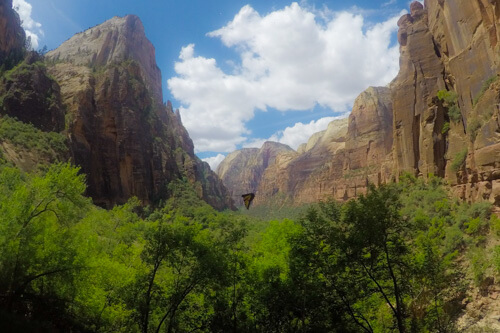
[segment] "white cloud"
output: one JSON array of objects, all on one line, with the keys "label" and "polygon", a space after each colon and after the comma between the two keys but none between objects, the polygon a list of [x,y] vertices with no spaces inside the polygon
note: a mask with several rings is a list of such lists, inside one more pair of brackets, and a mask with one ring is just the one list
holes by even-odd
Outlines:
[{"label": "white cloud", "polygon": [[249,148],[255,147],[256,148],[260,148],[265,141],[272,141],[279,142],[287,145],[296,150],[301,143],[306,143],[313,134],[327,129],[329,123],[334,120],[348,117],[348,113],[342,114],[344,115],[333,117],[326,117],[311,121],[308,123],[297,122],[294,126],[285,128],[285,129],[274,134],[270,138],[264,139],[255,139],[243,146]]},{"label": "white cloud", "polygon": [[31,45],[33,49],[37,49],[39,46],[39,37],[43,36],[43,32],[41,23],[34,21],[31,16],[32,8],[31,4],[30,4],[24,0],[13,0],[13,7],[19,15],[22,23],[22,26],[26,32],[26,36],[31,39]]},{"label": "white cloud", "polygon": [[[196,151],[213,151],[228,152],[245,143],[250,133],[244,124],[253,117],[255,109],[266,110],[270,107],[281,111],[296,110],[310,110],[318,104],[336,111],[347,111],[357,95],[370,85],[385,85],[397,75],[399,54],[397,45],[391,46],[391,36],[396,32],[398,16],[374,25],[366,25],[363,16],[348,12],[326,13],[322,16],[293,2],[292,5],[262,16],[249,5],[243,7],[233,20],[220,29],[209,33],[208,36],[220,38],[224,45],[237,51],[241,62],[230,75],[219,68],[215,59],[195,55],[193,43],[181,49],[179,60],[175,66],[177,76],[168,80],[168,85],[174,97],[182,103],[181,111],[184,124],[195,144]],[[294,145],[296,140],[286,139]]]},{"label": "white cloud", "polygon": [[219,164],[224,160],[225,156],[226,155],[220,154],[217,155],[217,156],[205,158],[203,159],[202,160],[208,163],[213,171],[215,171]]},{"label": "white cloud", "polygon": [[397,3],[397,0],[389,0],[381,5],[383,6],[381,7],[385,7],[393,5]]}]

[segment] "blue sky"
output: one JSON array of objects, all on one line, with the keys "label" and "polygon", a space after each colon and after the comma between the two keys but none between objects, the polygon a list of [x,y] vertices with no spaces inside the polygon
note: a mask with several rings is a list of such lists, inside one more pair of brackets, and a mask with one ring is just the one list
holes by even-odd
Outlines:
[{"label": "blue sky", "polygon": [[76,33],[103,22],[111,17],[135,14],[141,18],[148,37],[156,48],[157,63],[162,72],[164,99],[173,101],[174,108],[180,108],[183,121],[195,144],[196,153],[214,168],[227,153],[242,147],[258,147],[266,140],[270,139],[288,144],[294,149],[315,132],[325,129],[328,123],[336,117],[346,117],[356,96],[369,85],[386,85],[398,71],[397,20],[409,6],[409,0],[329,0],[311,0],[294,2],[277,0],[141,0],[14,0],[14,4],[21,16],[25,29],[32,38],[34,47],[53,49]]}]

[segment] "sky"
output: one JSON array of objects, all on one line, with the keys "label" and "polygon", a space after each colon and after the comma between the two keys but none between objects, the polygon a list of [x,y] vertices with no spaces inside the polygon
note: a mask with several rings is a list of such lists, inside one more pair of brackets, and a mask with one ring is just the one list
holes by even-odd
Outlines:
[{"label": "sky", "polygon": [[268,140],[284,143],[295,149],[314,133],[325,129],[331,120],[348,116],[357,95],[370,86],[382,86],[388,84],[396,75],[399,69],[399,46],[397,42],[397,21],[409,8],[409,0],[301,0],[297,2],[277,0],[77,0],[12,0],[34,49],[54,49],[75,34],[101,23],[115,16],[134,14],[141,18],[148,38],[155,46],[157,64],[161,70],[164,100],[171,100],[174,107],[180,110],[183,123],[194,142],[196,154],[215,168],[228,153],[240,148],[259,147]]}]

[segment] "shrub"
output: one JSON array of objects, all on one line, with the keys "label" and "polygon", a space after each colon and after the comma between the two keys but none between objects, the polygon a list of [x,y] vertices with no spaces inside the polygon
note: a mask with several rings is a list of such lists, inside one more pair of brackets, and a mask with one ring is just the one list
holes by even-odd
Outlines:
[{"label": "shrub", "polygon": [[55,158],[54,154],[62,154],[67,151],[66,140],[62,134],[54,132],[44,132],[36,128],[31,124],[27,124],[7,116],[3,116],[0,120],[0,140],[7,140],[17,146],[21,146],[27,149],[36,151],[50,157]]},{"label": "shrub", "polygon": [[480,217],[476,217],[478,218],[471,219],[468,223],[466,223],[467,228],[465,231],[467,234],[472,235],[477,234],[480,230],[482,226],[482,221]]},{"label": "shrub", "polygon": [[491,214],[490,221],[490,225],[493,232],[498,236],[500,236],[500,218],[495,214]]},{"label": "shrub", "polygon": [[448,115],[451,120],[455,122],[456,122],[460,121],[461,117],[461,113],[460,109],[457,104],[458,96],[458,94],[454,91],[453,91],[442,90],[438,91],[437,96],[440,100],[444,102],[444,106],[447,107],[448,111]]},{"label": "shrub", "polygon": [[448,110],[448,115],[451,120],[456,123],[460,121],[462,116],[461,113],[460,108],[456,105],[452,105]]},{"label": "shrub", "polygon": [[467,127],[467,131],[469,135],[471,142],[475,142],[475,138],[476,139],[480,129],[482,125],[480,121],[476,118],[472,118],[469,123]]},{"label": "shrub", "polygon": [[495,245],[493,259],[494,263],[494,267],[498,274],[499,273],[500,275],[500,245],[497,245],[496,247]]},{"label": "shrub", "polygon": [[498,77],[497,75],[493,75],[484,82],[479,93],[478,94],[473,100],[473,105],[476,105],[480,99],[481,99],[484,94],[494,82],[497,81]]},{"label": "shrub", "polygon": [[450,124],[449,122],[445,122],[441,131],[441,133],[445,135],[446,134],[447,134],[450,128]]},{"label": "shrub", "polygon": [[485,253],[484,249],[480,248],[475,248],[470,250],[470,261],[471,265],[470,267],[473,279],[477,287],[483,282],[485,275],[486,269],[489,267],[486,253]]},{"label": "shrub", "polygon": [[455,91],[441,90],[439,92],[438,90],[437,96],[440,100],[445,102],[445,103],[449,105],[456,104],[458,98],[458,94]]},{"label": "shrub", "polygon": [[465,149],[457,153],[454,158],[451,165],[451,170],[454,172],[456,172],[460,170],[464,164],[467,156],[468,151],[466,147]]}]

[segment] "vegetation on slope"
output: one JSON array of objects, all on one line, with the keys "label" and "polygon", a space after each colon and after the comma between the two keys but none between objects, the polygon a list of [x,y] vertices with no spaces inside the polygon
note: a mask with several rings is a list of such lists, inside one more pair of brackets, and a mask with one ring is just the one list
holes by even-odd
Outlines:
[{"label": "vegetation on slope", "polygon": [[[431,178],[428,182],[408,176],[399,183],[371,189],[367,195],[342,205],[332,201],[316,205],[296,220],[270,221],[265,229],[250,237],[252,218],[233,213],[219,213],[199,200],[187,181],[174,181],[167,188],[172,197],[159,209],[140,208],[136,199],[110,210],[97,208],[84,196],[85,182],[78,169],[66,164],[56,164],[43,173],[25,174],[14,168],[2,167],[0,173],[0,325],[8,330],[29,331],[37,327],[47,331],[102,332],[422,332],[430,331],[455,332],[455,319],[463,312],[462,300],[466,297],[471,284],[481,285],[483,281],[500,270],[498,245],[492,252],[485,250],[487,240],[498,232],[500,222],[490,215],[490,207],[487,203],[467,204],[450,199],[439,178]],[[470,263],[466,272],[461,271],[464,261]]]}]

